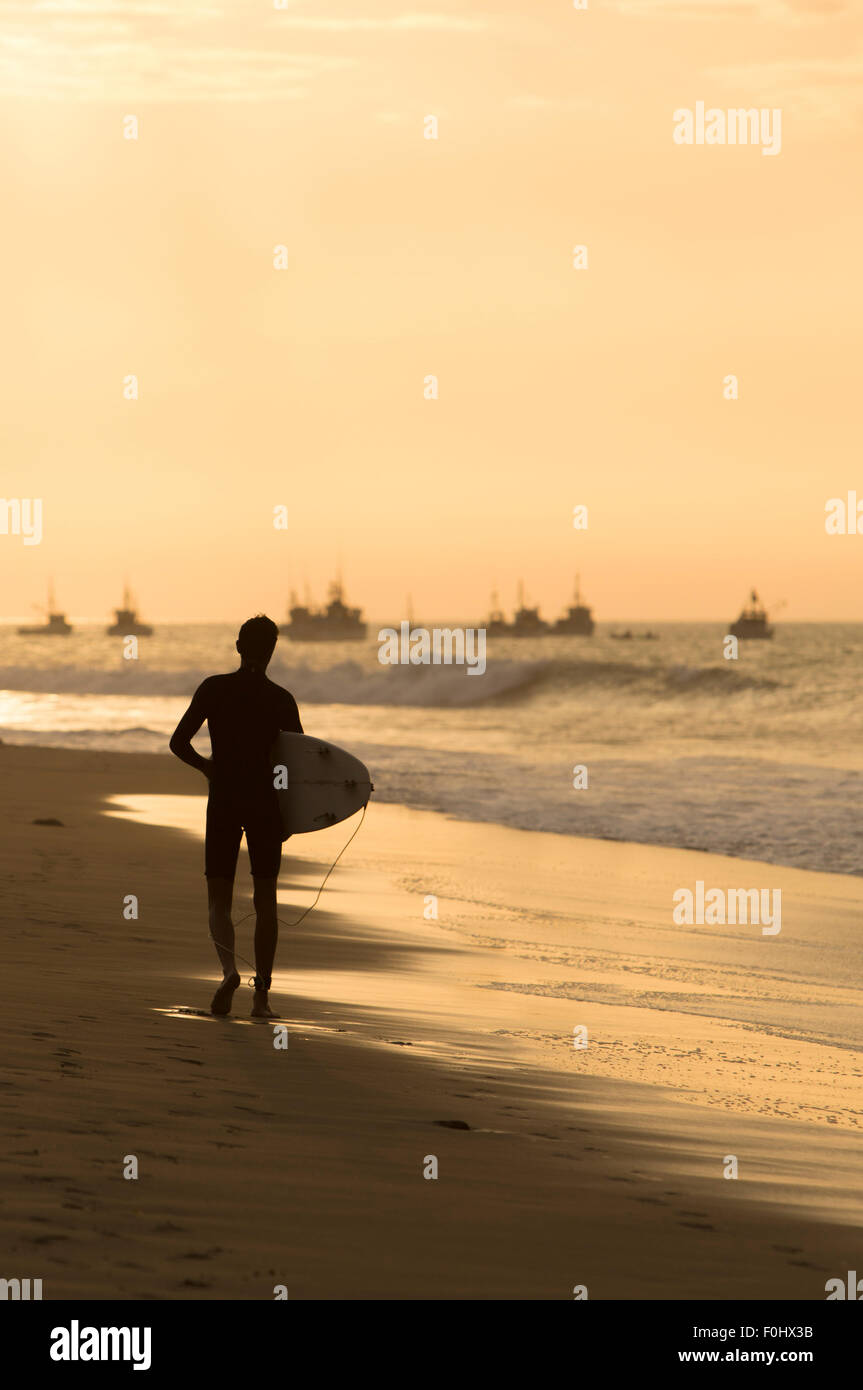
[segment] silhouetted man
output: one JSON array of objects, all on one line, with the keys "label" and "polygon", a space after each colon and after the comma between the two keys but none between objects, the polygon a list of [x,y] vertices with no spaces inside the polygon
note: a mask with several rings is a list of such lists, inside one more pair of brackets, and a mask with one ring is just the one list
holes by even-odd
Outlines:
[{"label": "silhouetted man", "polygon": [[[231,915],[233,886],[241,837],[245,831],[254,884],[256,974],[252,1017],[274,1017],[267,1001],[278,934],[276,894],[284,833],[274,781],[272,746],[280,730],[303,733],[295,697],[268,679],[265,672],[278,640],[278,627],[262,614],[243,623],[235,646],[242,660],[238,671],[209,677],[197,689],[170,741],[170,750],[184,762],[205,774],[209,781],[205,850],[205,873],[207,878],[210,932],[216,944],[224,979],[211,1001],[212,1014],[229,1014],[233,995],[240,982],[234,959],[234,930]],[[196,753],[190,742],[207,720],[213,757],[208,760]]]}]

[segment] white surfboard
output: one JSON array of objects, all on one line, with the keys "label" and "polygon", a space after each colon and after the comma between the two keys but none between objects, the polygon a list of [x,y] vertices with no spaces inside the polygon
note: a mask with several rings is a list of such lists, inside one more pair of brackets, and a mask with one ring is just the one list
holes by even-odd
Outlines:
[{"label": "white surfboard", "polygon": [[331,743],[304,734],[281,732],[273,747],[274,782],[277,789],[285,836],[316,831],[344,820],[367,804],[373,788],[368,771],[358,758]]}]

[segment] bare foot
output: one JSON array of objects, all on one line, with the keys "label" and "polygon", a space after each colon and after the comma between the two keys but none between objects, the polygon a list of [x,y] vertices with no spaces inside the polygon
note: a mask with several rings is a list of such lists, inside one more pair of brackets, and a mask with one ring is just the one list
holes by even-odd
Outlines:
[{"label": "bare foot", "polygon": [[269,1006],[268,1001],[268,991],[264,990],[256,989],[254,993],[251,1017],[275,1018],[276,1016]]},{"label": "bare foot", "polygon": [[219,1016],[227,1016],[230,1012],[233,995],[240,983],[239,973],[233,972],[224,978],[222,983],[214,994],[211,1004],[211,1014]]}]

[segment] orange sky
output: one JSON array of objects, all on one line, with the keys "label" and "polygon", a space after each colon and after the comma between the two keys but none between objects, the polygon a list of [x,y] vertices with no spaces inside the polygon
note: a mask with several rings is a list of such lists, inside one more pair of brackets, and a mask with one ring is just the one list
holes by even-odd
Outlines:
[{"label": "orange sky", "polygon": [[[827,537],[824,501],[863,485],[860,432],[862,22],[859,7],[832,0],[596,0],[585,13],[560,0],[295,0],[284,9],[248,1],[0,3],[0,168],[5,206],[0,264],[3,496],[43,498],[45,536],[39,547],[0,534],[1,617],[27,615],[51,576],[70,615],[103,617],[128,575],[149,617],[235,620],[261,607],[281,617],[290,584],[319,594],[341,563],[350,596],[373,616],[399,615],[410,591],[417,616],[480,617],[494,585],[510,608],[519,577],[550,617],[564,607],[576,568],[598,617],[730,618],[753,582],[792,619],[863,619],[863,536]],[[671,113],[700,100],[717,107],[781,107],[782,153],[769,159],[754,147],[676,147]],[[572,531],[573,504],[589,505],[589,531]],[[588,244],[589,270],[571,269],[573,244]],[[740,377],[740,400],[722,399],[726,373]],[[138,374],[140,400],[123,400],[123,377]],[[287,504],[289,531],[273,530],[272,509]],[[440,400],[423,400],[423,378],[439,377]],[[126,114],[139,117],[139,140],[121,138]],[[272,268],[276,244],[288,245],[289,269]],[[439,139],[423,139],[425,115],[439,117]]]}]

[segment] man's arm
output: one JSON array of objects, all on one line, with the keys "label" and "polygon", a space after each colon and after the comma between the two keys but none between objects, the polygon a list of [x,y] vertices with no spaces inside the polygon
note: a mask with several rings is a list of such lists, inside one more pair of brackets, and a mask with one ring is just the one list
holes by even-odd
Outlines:
[{"label": "man's arm", "polygon": [[291,693],[283,689],[282,707],[280,717],[280,730],[299,733],[304,733],[300,718],[297,704]]},{"label": "man's arm", "polygon": [[182,717],[170,740],[169,749],[181,760],[209,778],[212,771],[212,760],[201,757],[192,747],[191,740],[198,732],[207,716],[202,692],[203,684],[196,691],[188,708]]}]

